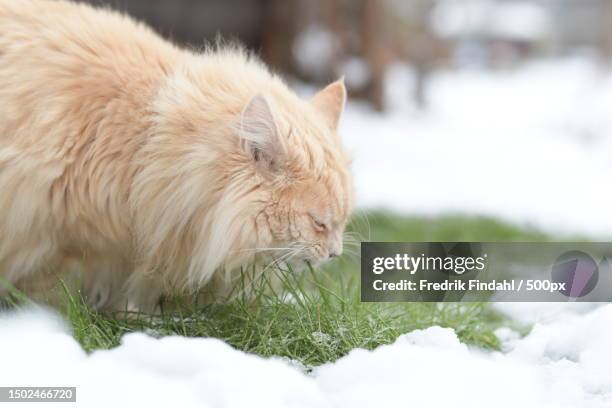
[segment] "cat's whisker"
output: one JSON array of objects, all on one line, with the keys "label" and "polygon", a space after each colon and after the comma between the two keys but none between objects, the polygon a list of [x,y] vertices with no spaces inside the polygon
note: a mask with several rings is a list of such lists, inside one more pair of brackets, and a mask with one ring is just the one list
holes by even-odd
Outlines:
[{"label": "cat's whisker", "polygon": [[302,246],[308,247],[313,246],[313,243],[308,241],[295,241],[294,244],[302,244]]},{"label": "cat's whisker", "polygon": [[265,247],[263,248],[247,248],[236,251],[234,252],[242,252],[261,251],[265,251],[284,250],[288,250],[295,249],[292,247]]},{"label": "cat's whisker", "polygon": [[294,250],[292,250],[274,259],[268,264],[266,268],[270,266],[271,265],[277,265],[278,267],[278,263],[282,262],[283,260],[293,253]]},{"label": "cat's whisker", "polygon": [[353,253],[347,252],[346,257],[353,260],[359,260],[360,258],[359,254],[355,253]]},{"label": "cat's whisker", "polygon": [[[358,234],[361,240],[370,241],[371,239],[371,226],[368,215],[364,210],[360,210],[355,212],[354,217],[355,223],[356,228],[360,229],[367,228],[367,237],[363,234],[357,230],[351,232]],[[361,226],[357,225],[360,222]]]},{"label": "cat's whisker", "polygon": [[285,261],[289,260],[297,255],[306,248],[300,247],[293,247],[289,252],[278,257],[274,259],[269,263],[255,276],[250,281],[250,282],[245,285],[242,289],[244,291],[248,289],[272,266],[276,266],[280,268],[279,263]]},{"label": "cat's whisker", "polygon": [[349,232],[345,232],[343,235],[344,238],[358,240],[360,241],[364,239],[363,234],[357,231],[351,231]]},{"label": "cat's whisker", "polygon": [[291,248],[288,253],[281,255],[278,257],[274,259],[267,265],[264,268],[261,272],[262,273],[264,272],[272,266],[280,266],[278,265],[281,261],[282,262],[288,258],[289,257],[303,250],[305,248],[299,247],[294,247],[296,248]]},{"label": "cat's whisker", "polygon": [[345,250],[348,251],[358,252],[360,248],[360,246],[357,246],[349,245],[344,247]]},{"label": "cat's whisker", "polygon": [[360,242],[356,242],[344,241],[343,244],[345,250],[349,250],[350,249],[356,251],[360,251],[361,247],[361,243]]},{"label": "cat's whisker", "polygon": [[359,255],[359,254],[355,249],[349,248],[345,248],[344,253],[349,254],[355,255]]}]

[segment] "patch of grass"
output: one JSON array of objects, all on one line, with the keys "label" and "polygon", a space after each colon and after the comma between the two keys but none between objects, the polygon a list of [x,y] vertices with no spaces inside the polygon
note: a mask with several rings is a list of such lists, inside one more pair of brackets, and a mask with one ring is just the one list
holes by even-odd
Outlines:
[{"label": "patch of grass", "polygon": [[[257,290],[257,300],[254,304],[238,299],[228,304],[205,306],[189,313],[152,316],[136,316],[128,320],[100,314],[88,308],[78,297],[66,294],[66,314],[73,325],[75,338],[89,351],[114,347],[119,344],[122,335],[130,332],[143,331],[156,336],[176,335],[219,338],[239,349],[265,356],[283,356],[310,367],[338,359],[357,347],[369,349],[393,342],[399,335],[413,330],[437,325],[453,328],[464,343],[495,350],[501,345],[492,331],[505,323],[504,318],[492,311],[486,304],[470,303],[384,303],[368,304],[359,302],[359,276],[358,247],[348,247],[349,254],[321,268],[300,273],[279,269],[273,272],[282,282],[282,289],[270,290],[267,279],[262,279]],[[377,241],[535,241],[548,240],[545,235],[533,229],[516,227],[493,219],[452,216],[436,218],[403,217],[389,213],[373,212],[363,216],[356,216],[349,229],[357,239]]]},{"label": "patch of grass", "polygon": [[135,331],[144,331],[155,336],[175,335],[220,338],[239,349],[265,356],[282,356],[295,360],[308,367],[335,360],[357,347],[370,349],[393,342],[398,336],[409,331],[436,325],[455,328],[461,340],[467,343],[494,349],[500,346],[492,331],[496,327],[482,317],[485,306],[480,304],[391,303],[377,304],[360,304],[356,295],[343,290],[338,282],[326,282],[335,278],[312,271],[300,275],[282,269],[276,272],[283,281],[283,290],[275,293],[260,291],[255,305],[239,300],[223,305],[209,305],[187,315],[138,316],[128,320],[109,317],[90,310],[79,298],[71,297],[66,310],[74,329],[74,335],[86,350],[112,347],[118,344],[123,334]]}]

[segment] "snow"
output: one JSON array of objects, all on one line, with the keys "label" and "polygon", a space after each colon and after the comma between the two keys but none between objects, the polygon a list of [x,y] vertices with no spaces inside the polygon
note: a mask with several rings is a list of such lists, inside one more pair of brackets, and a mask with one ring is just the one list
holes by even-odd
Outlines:
[{"label": "snow", "polygon": [[139,333],[125,335],[120,346],[113,349],[85,354],[59,318],[49,312],[33,311],[0,317],[0,345],[2,364],[0,383],[4,386],[77,386],[77,406],[104,407],[111,405],[161,407],[171,406],[192,407],[341,407],[353,408],[377,406],[394,407],[416,406],[421,407],[455,406],[460,407],[610,407],[612,399],[612,304],[590,310],[559,315],[554,321],[536,324],[532,332],[522,339],[509,329],[499,330],[505,339],[505,352],[488,352],[461,344],[452,329],[436,327],[415,331],[399,337],[396,342],[370,351],[356,349],[337,361],[315,368],[312,373],[306,373],[296,366],[278,358],[265,359],[236,350],[216,339],[173,337],[155,338]]},{"label": "snow", "polygon": [[362,208],[382,207],[402,212],[430,215],[453,213],[488,215],[525,224],[530,224],[555,233],[575,233],[604,237],[612,236],[612,218],[608,215],[612,204],[610,185],[612,175],[612,73],[600,69],[594,62],[584,58],[570,58],[562,60],[533,62],[515,71],[458,70],[433,73],[427,89],[428,108],[419,112],[410,102],[409,96],[415,81],[408,67],[397,66],[390,70],[386,83],[389,111],[381,116],[358,102],[349,102],[339,130],[354,159],[353,171],[356,185],[356,204]]},{"label": "snow", "polygon": [[600,303],[582,302],[543,302],[539,303],[533,302],[499,302],[494,304],[496,309],[506,315],[514,321],[519,323],[529,325],[537,323],[547,323],[582,315],[600,306]]},{"label": "snow", "polygon": [[1,386],[77,386],[77,406],[105,407],[118,403],[124,406],[166,407],[170,406],[189,407],[309,407],[328,407],[328,402],[313,380],[279,359],[264,359],[237,351],[221,341],[213,338],[188,338],[176,336],[157,339],[142,333],[124,335],[121,346],[108,351],[97,351],[89,355],[84,352],[56,316],[38,311],[24,314],[3,316],[0,320],[0,353],[2,364],[0,379]]},{"label": "snow", "polygon": [[534,2],[526,1],[499,2],[488,0],[447,0],[438,3],[432,14],[431,22],[435,32],[443,37],[453,38],[472,35],[484,35],[496,38],[525,41],[542,39],[550,32],[551,26],[550,16],[546,8]]}]

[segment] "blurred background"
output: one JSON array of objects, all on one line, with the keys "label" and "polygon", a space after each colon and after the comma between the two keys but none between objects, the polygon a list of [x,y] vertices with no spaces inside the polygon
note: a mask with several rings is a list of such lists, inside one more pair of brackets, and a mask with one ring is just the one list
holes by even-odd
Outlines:
[{"label": "blurred background", "polygon": [[434,216],[451,213],[485,215],[549,230],[612,237],[612,219],[607,210],[612,207],[612,38],[612,1],[606,0],[131,0],[90,0],[95,4],[107,4],[145,21],[176,42],[198,46],[219,36],[241,40],[305,95],[343,75],[351,96],[340,132],[354,156],[358,206],[365,208],[382,208],[398,212]]}]

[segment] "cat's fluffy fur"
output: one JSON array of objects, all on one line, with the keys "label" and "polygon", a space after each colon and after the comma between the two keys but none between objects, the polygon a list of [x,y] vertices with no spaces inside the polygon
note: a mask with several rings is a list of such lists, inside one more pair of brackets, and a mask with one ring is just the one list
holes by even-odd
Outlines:
[{"label": "cat's fluffy fur", "polygon": [[342,251],[342,234],[351,210],[351,184],[347,159],[335,130],[346,99],[342,81],[330,85],[309,101],[301,100],[259,62],[237,49],[219,49],[198,53],[179,48],[165,41],[145,26],[119,14],[65,1],[37,0],[0,0],[0,277],[28,293],[48,298],[59,277],[75,283],[93,306],[117,309],[152,309],[163,294],[186,293],[207,287],[211,300],[219,300],[229,293],[242,267],[280,257],[292,262],[324,260]]}]

